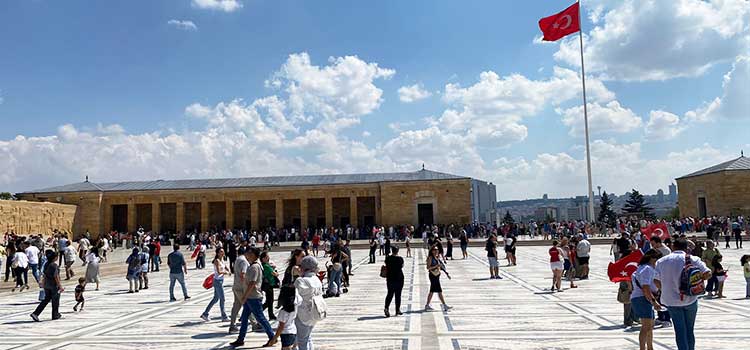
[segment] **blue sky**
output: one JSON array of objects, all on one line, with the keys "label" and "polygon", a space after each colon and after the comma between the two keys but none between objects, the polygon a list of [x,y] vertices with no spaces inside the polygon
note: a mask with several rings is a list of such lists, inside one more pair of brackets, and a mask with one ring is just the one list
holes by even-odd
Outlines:
[{"label": "blue sky", "polygon": [[[585,191],[577,54],[577,37],[541,44],[537,20],[566,8],[571,1],[387,1],[383,2],[218,0],[124,1],[2,1],[0,15],[4,54],[0,56],[0,162],[8,165],[0,176],[0,190],[20,191],[79,181],[87,174],[95,181],[314,173],[415,170],[424,162],[430,169],[483,178],[498,184],[498,199],[577,195]],[[750,5],[745,1],[601,1],[583,2],[590,104],[594,102],[592,128],[595,184],[618,194],[635,187],[649,193],[665,187],[674,177],[738,156],[740,148],[750,149],[746,136],[750,71]]]}]

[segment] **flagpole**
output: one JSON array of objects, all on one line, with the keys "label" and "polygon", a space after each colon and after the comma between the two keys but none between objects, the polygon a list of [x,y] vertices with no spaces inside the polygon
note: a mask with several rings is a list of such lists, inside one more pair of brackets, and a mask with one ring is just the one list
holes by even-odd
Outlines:
[{"label": "flagpole", "polygon": [[[587,197],[589,198],[588,208],[589,214],[589,222],[594,222],[595,218],[592,178],[590,148],[590,142],[588,120],[586,91],[584,62],[583,49],[582,28],[579,28],[580,56],[581,58],[581,71],[583,98],[584,119],[585,133],[585,143],[587,167],[588,187]],[[582,22],[581,18],[580,0],[578,0],[579,6],[579,27],[581,27]]]}]

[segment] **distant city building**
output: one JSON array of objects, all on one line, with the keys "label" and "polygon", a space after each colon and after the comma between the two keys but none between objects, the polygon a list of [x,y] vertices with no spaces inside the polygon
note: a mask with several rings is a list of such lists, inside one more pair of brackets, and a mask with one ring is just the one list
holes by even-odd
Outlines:
[{"label": "distant city building", "polygon": [[548,199],[548,194],[544,193],[546,194],[543,194],[542,199],[544,200],[548,200],[549,198]]},{"label": "distant city building", "polygon": [[727,215],[750,214],[750,160],[743,155],[738,158],[686,175],[676,179],[679,190],[678,199],[680,215],[685,216],[699,217]]},{"label": "distant city building", "polygon": [[669,201],[672,203],[676,203],[677,201],[678,196],[677,195],[677,186],[673,183],[672,182],[669,186],[668,191],[669,191],[668,196]]},{"label": "distant city building", "polygon": [[482,180],[472,179],[471,197],[472,215],[472,222],[478,222],[487,223],[495,221],[495,216],[497,199],[496,194],[496,186],[490,182],[480,181]]},{"label": "distant city building", "polygon": [[560,219],[559,211],[558,207],[546,206],[537,208],[534,212],[534,219],[539,222],[543,222],[547,220],[556,221]]},{"label": "distant city building", "polygon": [[665,200],[664,191],[661,189],[660,188],[657,192],[657,202],[659,203],[663,203]]}]

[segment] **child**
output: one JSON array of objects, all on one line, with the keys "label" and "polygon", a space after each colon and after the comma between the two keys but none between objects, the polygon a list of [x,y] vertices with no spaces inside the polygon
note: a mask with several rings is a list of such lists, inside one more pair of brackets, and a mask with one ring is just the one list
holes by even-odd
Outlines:
[{"label": "child", "polygon": [[279,302],[281,306],[281,309],[277,317],[279,323],[274,337],[268,341],[267,346],[272,346],[276,344],[280,337],[282,345],[282,350],[290,350],[295,348],[296,340],[296,331],[295,320],[297,312],[296,311],[296,305],[300,304],[301,300],[296,291],[292,289],[282,289],[283,293],[279,295]]},{"label": "child", "polygon": [[743,267],[744,275],[746,282],[746,299],[750,299],[750,255],[743,255],[740,260],[741,264]]},{"label": "child", "polygon": [[83,311],[84,306],[85,302],[84,298],[83,293],[85,290],[86,281],[84,277],[80,277],[78,281],[78,284],[75,289],[75,299],[77,303],[75,304],[74,309],[73,307],[74,312],[78,311],[78,307],[80,304],[80,311]]},{"label": "child", "polygon": [[724,281],[725,281],[727,276],[727,272],[721,264],[722,256],[717,254],[713,257],[712,262],[713,267],[714,271],[714,276],[717,276],[718,286],[717,288],[718,290],[717,298],[726,298],[723,294]]},{"label": "child", "polygon": [[140,262],[141,266],[141,273],[139,279],[139,289],[148,289],[148,276],[149,268],[150,256],[148,252],[148,248],[144,248],[144,250],[139,253]]}]

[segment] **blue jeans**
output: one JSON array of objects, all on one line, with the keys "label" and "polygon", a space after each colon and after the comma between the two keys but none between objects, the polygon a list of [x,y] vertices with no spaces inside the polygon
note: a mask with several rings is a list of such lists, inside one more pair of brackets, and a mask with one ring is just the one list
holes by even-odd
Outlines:
[{"label": "blue jeans", "polygon": [[673,327],[675,332],[675,337],[678,349],[681,350],[694,350],[695,348],[694,326],[698,307],[698,303],[697,301],[690,305],[678,307],[668,306],[668,310],[672,318]]},{"label": "blue jeans", "polygon": [[244,304],[244,305],[240,320],[241,323],[237,342],[243,342],[247,332],[250,313],[252,313],[257,321],[262,327],[267,335],[269,340],[272,339],[275,333],[263,313],[262,303],[262,299],[247,299]]},{"label": "blue jeans", "polygon": [[223,278],[214,278],[213,283],[214,295],[212,299],[207,306],[203,314],[204,316],[208,317],[210,311],[217,301],[219,301],[222,319],[226,319],[227,317],[225,310],[225,297],[223,287]]},{"label": "blue jeans", "polygon": [[750,278],[745,278],[746,280],[746,297],[750,297]]},{"label": "blue jeans", "polygon": [[38,284],[39,281],[39,277],[40,277],[39,271],[38,264],[33,264],[29,263],[29,266],[32,272],[32,274]]},{"label": "blue jeans", "polygon": [[297,340],[296,338],[298,350],[313,350],[313,344],[310,336],[312,332],[314,326],[310,326],[306,325],[298,319],[295,319],[295,323],[297,330]]},{"label": "blue jeans", "polygon": [[328,294],[334,295],[341,293],[342,275],[343,266],[341,270],[337,271],[333,268],[330,270],[328,288]]},{"label": "blue jeans", "polygon": [[169,278],[170,276],[170,281],[169,290],[170,300],[175,299],[173,290],[175,285],[175,281],[179,282],[182,288],[183,295],[184,299],[188,297],[188,295],[184,278],[184,274],[182,273],[170,273]]}]

